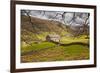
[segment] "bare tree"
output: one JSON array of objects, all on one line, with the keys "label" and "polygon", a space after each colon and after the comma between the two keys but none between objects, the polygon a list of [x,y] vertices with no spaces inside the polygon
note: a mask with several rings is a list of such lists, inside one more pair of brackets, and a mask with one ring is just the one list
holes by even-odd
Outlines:
[{"label": "bare tree", "polygon": [[86,34],[88,37],[89,31],[89,24],[88,26],[89,22],[88,23],[90,14],[88,12],[88,15],[86,19],[84,24],[83,25],[83,34]]},{"label": "bare tree", "polygon": [[28,16],[30,24],[33,25],[30,14],[31,11],[29,10],[23,10],[23,11],[26,15],[27,16]]}]

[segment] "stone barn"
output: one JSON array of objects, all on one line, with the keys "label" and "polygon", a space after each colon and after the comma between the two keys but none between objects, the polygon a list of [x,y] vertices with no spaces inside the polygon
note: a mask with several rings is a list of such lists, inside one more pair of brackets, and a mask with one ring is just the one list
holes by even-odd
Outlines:
[{"label": "stone barn", "polygon": [[52,34],[46,36],[46,38],[47,41],[59,42],[60,42],[60,36],[58,35],[50,35]]}]

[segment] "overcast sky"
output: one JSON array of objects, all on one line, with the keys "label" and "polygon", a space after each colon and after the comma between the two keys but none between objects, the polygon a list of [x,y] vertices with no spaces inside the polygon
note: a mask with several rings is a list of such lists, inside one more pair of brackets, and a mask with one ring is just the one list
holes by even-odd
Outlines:
[{"label": "overcast sky", "polygon": [[[63,14],[64,12],[60,12],[60,11],[41,11],[41,10],[30,10],[30,16],[40,18],[42,19],[56,20],[56,21],[59,21],[61,22],[64,23],[65,21],[66,25],[68,25],[68,24],[72,24],[72,25],[81,25],[84,24],[86,19],[87,19],[88,16],[88,13],[80,13],[80,12],[66,12],[64,16],[64,19],[62,19],[62,15],[61,14]],[[75,13],[75,20],[71,21],[73,17],[74,14]],[[89,23],[89,18],[88,20],[87,23]],[[23,11],[23,10],[22,10]],[[26,11],[27,11],[27,10]],[[58,15],[57,14],[58,14]],[[56,15],[57,15],[57,16]],[[56,17],[55,16],[56,16]]]}]

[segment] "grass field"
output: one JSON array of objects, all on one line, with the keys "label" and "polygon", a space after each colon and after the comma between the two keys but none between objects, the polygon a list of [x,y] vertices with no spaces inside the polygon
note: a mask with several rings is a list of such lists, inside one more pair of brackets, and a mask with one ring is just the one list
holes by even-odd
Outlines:
[{"label": "grass field", "polygon": [[43,43],[35,44],[37,43],[32,43],[32,44],[27,46],[21,47],[21,54],[27,52],[34,51],[32,50],[36,51],[46,48],[51,47],[56,45],[56,44],[49,42],[41,42]]},{"label": "grass field", "polygon": [[72,43],[75,42],[79,42],[89,44],[89,39],[85,39],[86,36],[82,35],[84,36],[77,37],[79,38],[67,37],[62,37],[60,42],[66,44]]},{"label": "grass field", "polygon": [[[75,45],[63,46],[56,46],[55,47],[56,44],[49,42],[44,42],[40,44],[32,44],[31,46],[23,47],[22,49],[22,53],[28,52],[29,51],[33,51],[31,50],[36,51],[30,54],[22,55],[21,58],[21,62],[37,62],[52,61],[57,61],[72,60],[82,60],[89,59],[89,50],[88,46],[78,45],[79,44]],[[51,47],[53,48],[47,48],[46,47]],[[47,49],[43,49],[45,48],[46,48]],[[55,46],[54,48],[53,46]]]}]

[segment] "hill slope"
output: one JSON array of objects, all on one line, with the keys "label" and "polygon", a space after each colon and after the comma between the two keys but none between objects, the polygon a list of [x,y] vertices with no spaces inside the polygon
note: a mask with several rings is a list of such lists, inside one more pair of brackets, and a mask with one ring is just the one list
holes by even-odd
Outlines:
[{"label": "hill slope", "polygon": [[63,24],[57,21],[54,21],[42,19],[34,17],[31,17],[31,21],[32,23],[29,22],[29,20],[28,16],[21,16],[21,41],[28,42],[30,42],[38,40],[45,40],[45,36],[49,34],[57,34],[61,35],[67,31],[66,26]]}]

